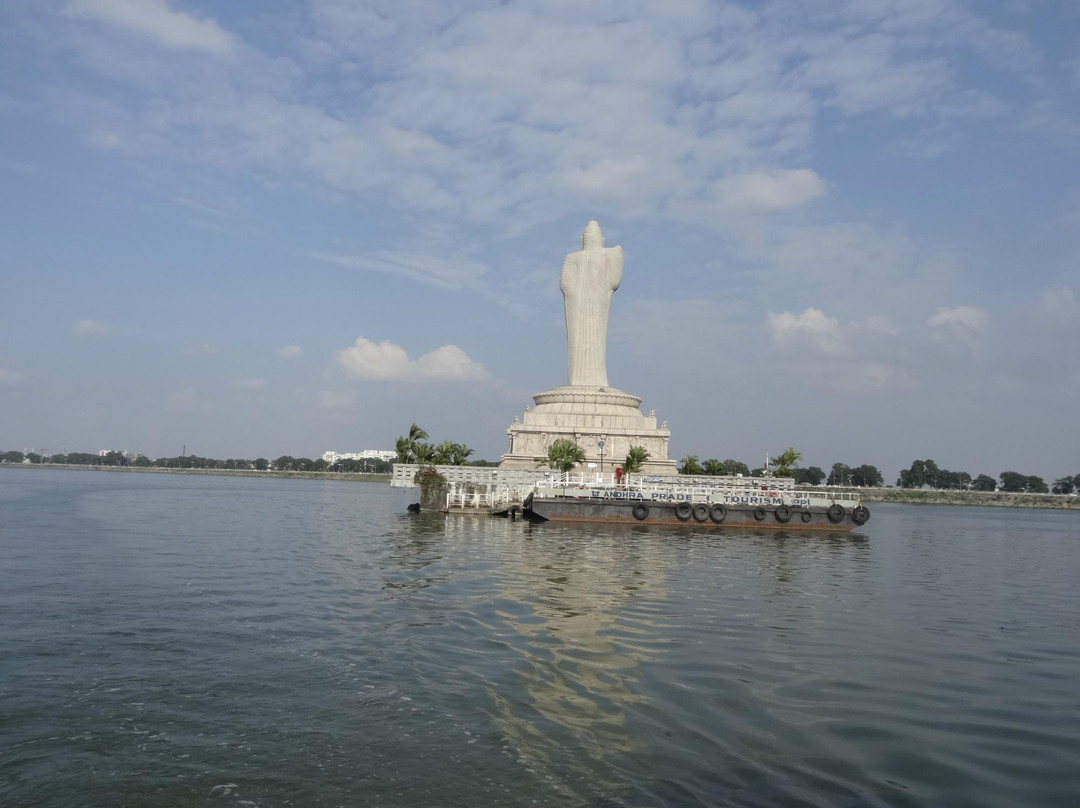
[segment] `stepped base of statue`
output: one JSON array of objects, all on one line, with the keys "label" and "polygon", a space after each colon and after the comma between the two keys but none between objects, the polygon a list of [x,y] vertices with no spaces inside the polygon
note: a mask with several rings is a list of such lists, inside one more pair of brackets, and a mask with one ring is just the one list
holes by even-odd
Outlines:
[{"label": "stepped base of statue", "polygon": [[[534,396],[535,407],[527,409],[522,419],[516,418],[507,431],[509,441],[508,452],[502,456],[500,466],[504,468],[532,469],[548,467],[547,450],[555,440],[566,438],[584,449],[587,464],[595,464],[598,472],[602,459],[605,472],[610,473],[623,462],[631,447],[641,446],[650,454],[640,473],[647,475],[670,475],[676,473],[676,462],[667,458],[670,433],[665,423],[658,428],[655,414],[643,415],[639,409],[641,399],[617,389],[566,385]],[[599,443],[602,439],[604,443],[602,457]]]}]

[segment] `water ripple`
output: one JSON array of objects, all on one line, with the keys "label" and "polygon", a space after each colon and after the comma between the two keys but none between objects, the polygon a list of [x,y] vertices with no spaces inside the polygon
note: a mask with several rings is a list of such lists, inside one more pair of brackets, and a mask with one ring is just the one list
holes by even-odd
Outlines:
[{"label": "water ripple", "polygon": [[883,506],[860,536],[821,536],[645,527],[531,525],[479,517],[404,514],[408,493],[346,483],[0,471],[3,501],[0,688],[0,805],[177,805],[219,802],[240,805],[773,806],[1080,805],[1080,655],[1074,590],[1080,555],[1074,515]]}]

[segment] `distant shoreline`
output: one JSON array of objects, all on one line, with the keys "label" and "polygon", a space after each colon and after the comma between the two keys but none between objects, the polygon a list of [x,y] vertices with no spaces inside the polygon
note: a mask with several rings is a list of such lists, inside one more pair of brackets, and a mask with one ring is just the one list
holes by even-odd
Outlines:
[{"label": "distant shoreline", "polygon": [[14,468],[120,472],[155,473],[272,478],[312,479],[346,481],[373,482],[388,482],[392,475],[386,474],[339,472],[280,471],[272,470],[261,471],[252,469],[195,469],[151,467],[90,465],[64,464],[53,464],[1,463],[0,469]]},{"label": "distant shoreline", "polygon": [[[1061,510],[1080,510],[1080,496],[1024,493],[886,488],[857,488],[865,503],[890,503],[931,505],[977,506]],[[1,463],[0,469],[8,468],[153,473],[272,478],[312,479],[360,482],[389,482],[392,475],[371,473],[255,470],[249,469],[190,469],[150,467],[49,464]],[[821,491],[853,489],[824,486]]]},{"label": "distant shoreline", "polygon": [[[972,491],[940,490],[863,488],[858,490],[865,503],[900,503],[905,504],[1001,507],[1062,510],[1080,510],[1080,497],[1070,495]],[[836,490],[853,490],[849,488]]]}]

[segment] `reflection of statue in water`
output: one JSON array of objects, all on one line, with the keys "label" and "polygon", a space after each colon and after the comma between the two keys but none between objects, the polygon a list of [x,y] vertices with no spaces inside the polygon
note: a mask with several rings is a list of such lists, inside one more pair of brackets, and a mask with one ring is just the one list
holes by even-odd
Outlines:
[{"label": "reflection of statue in water", "polygon": [[607,330],[611,295],[620,285],[623,267],[623,255],[621,247],[605,248],[602,231],[596,221],[590,221],[582,236],[582,250],[567,255],[560,275],[560,288],[564,296],[568,346],[569,384],[573,386],[607,387],[606,356]]}]

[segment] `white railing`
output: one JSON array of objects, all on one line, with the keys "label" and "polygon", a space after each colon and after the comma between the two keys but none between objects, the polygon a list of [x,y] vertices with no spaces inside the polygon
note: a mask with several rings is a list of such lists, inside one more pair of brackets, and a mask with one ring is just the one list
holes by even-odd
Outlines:
[{"label": "white railing", "polygon": [[[641,492],[644,499],[661,494],[682,501],[709,503],[732,501],[731,497],[756,496],[791,503],[795,500],[809,501],[816,506],[836,502],[858,504],[861,500],[860,492],[850,490],[826,490],[809,487],[796,488],[791,478],[715,476],[668,476],[625,475],[617,482],[614,473],[583,470],[560,473],[542,469],[534,470],[471,466],[435,466],[436,471],[448,482],[447,508],[499,508],[522,501],[535,490],[541,495],[575,495],[593,497],[592,491]],[[421,467],[415,464],[394,464],[390,485],[397,487],[415,487],[414,476]]]},{"label": "white railing", "polygon": [[459,485],[451,483],[447,487],[446,508],[473,509],[497,509],[504,508],[514,503],[520,503],[528,493],[520,494],[517,489],[510,486],[490,486],[471,484]]},{"label": "white railing", "polygon": [[[433,468],[450,483],[507,485],[528,491],[538,481],[553,473],[549,470],[503,469],[496,467],[466,466],[448,466],[440,465]],[[421,466],[416,464],[394,464],[390,483],[394,487],[415,487],[414,476]]]},{"label": "white railing", "polygon": [[536,482],[535,491],[538,496],[574,496],[594,499],[599,491],[602,498],[620,498],[621,493],[640,494],[642,499],[665,499],[708,504],[738,501],[752,502],[755,497],[775,503],[825,506],[836,502],[858,504],[862,496],[856,491],[825,491],[818,489],[797,489],[786,478],[783,485],[773,485],[779,478],[718,477],[712,479],[697,477],[687,480],[674,477],[656,478],[630,475],[617,482],[614,475],[588,472],[567,472]]}]

